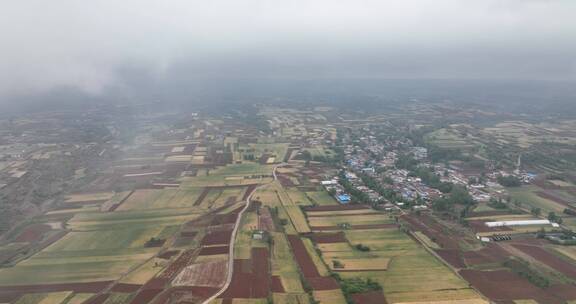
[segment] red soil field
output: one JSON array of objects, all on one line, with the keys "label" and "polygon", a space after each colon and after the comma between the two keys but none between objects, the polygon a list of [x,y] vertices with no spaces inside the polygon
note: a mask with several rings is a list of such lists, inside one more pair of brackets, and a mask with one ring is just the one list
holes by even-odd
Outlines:
[{"label": "red soil field", "polygon": [[445,261],[455,268],[465,268],[466,266],[463,260],[459,250],[455,249],[440,249],[434,251]]},{"label": "red soil field", "polygon": [[342,232],[338,232],[334,233],[311,233],[310,236],[313,241],[317,243],[332,243],[347,242],[347,240],[344,233]]},{"label": "red soil field", "polygon": [[157,296],[152,303],[155,304],[183,303],[200,303],[202,299],[205,299],[217,292],[218,288],[204,287],[173,287],[169,289],[164,291]]},{"label": "red soil field", "polygon": [[51,230],[51,226],[44,224],[34,224],[28,226],[16,237],[15,241],[18,242],[36,242],[41,240],[43,236],[46,232]]},{"label": "red soil field", "polygon": [[205,247],[201,248],[199,255],[212,255],[225,254],[229,252],[229,246],[215,246],[211,247]]},{"label": "red soil field", "polygon": [[539,303],[554,304],[559,304],[564,302],[550,293],[533,285],[525,279],[511,272],[503,270],[491,271],[467,270],[462,270],[458,273],[465,279],[475,288],[487,297],[494,301],[509,301],[519,299],[536,299]]},{"label": "red soil field", "polygon": [[237,218],[238,214],[237,212],[231,212],[231,213],[220,215],[221,214],[214,216],[214,217],[210,224],[210,225],[214,225],[231,224],[235,223]]},{"label": "red soil field", "polygon": [[140,289],[143,285],[136,284],[118,283],[112,287],[111,291],[116,292],[128,293],[132,293]]},{"label": "red soil field", "polygon": [[566,284],[562,285],[555,285],[548,288],[547,289],[549,292],[567,301],[574,300],[576,300],[576,285],[570,284]]},{"label": "red soil field", "polygon": [[114,281],[101,281],[99,282],[73,283],[63,284],[54,284],[32,285],[4,286],[0,286],[0,302],[10,302],[27,293],[45,293],[49,292],[72,291],[79,293],[97,293],[110,285]]},{"label": "red soil field", "polygon": [[542,191],[537,191],[536,194],[541,197],[547,199],[551,200],[558,203],[568,207],[573,207],[570,202],[558,196],[548,192]]},{"label": "red soil field", "polygon": [[515,214],[519,212],[513,212],[509,210],[493,210],[491,211],[478,211],[480,212],[475,211],[468,213],[467,217],[471,218],[472,217],[477,217],[496,216],[502,215]]},{"label": "red soil field", "polygon": [[299,265],[301,270],[304,277],[308,278],[317,277],[321,277],[313,261],[309,255],[301,239],[296,235],[287,235],[288,239],[292,248],[296,260]]},{"label": "red soil field", "polygon": [[267,248],[252,248],[251,263],[247,260],[242,260],[236,259],[234,262],[234,270],[232,280],[228,288],[220,297],[224,299],[229,298],[265,298],[269,295],[271,287],[271,278],[269,272],[269,254]]},{"label": "red soil field", "polygon": [[446,228],[425,214],[420,216],[402,216],[402,219],[409,223],[415,231],[420,231],[432,240],[443,248],[448,249],[459,249],[458,240],[456,237],[452,237],[446,232]]},{"label": "red soil field", "polygon": [[370,208],[366,205],[356,204],[351,204],[347,205],[336,205],[314,206],[310,206],[304,207],[304,210],[308,212],[317,211],[338,211],[353,210],[368,209]]},{"label": "red soil field", "polygon": [[220,231],[210,232],[209,234],[205,235],[201,243],[203,245],[212,245],[229,244],[232,232],[232,230],[227,230],[229,231]]},{"label": "red soil field", "polygon": [[271,288],[272,292],[284,293],[285,291],[283,285],[279,276],[272,276],[271,279]]},{"label": "red soil field", "polygon": [[142,290],[136,294],[134,298],[130,301],[130,304],[144,304],[148,303],[154,299],[154,297],[155,297],[163,291],[162,289],[145,289],[147,290]]},{"label": "red soil field", "polygon": [[546,181],[545,179],[535,179],[537,180],[533,180],[531,183],[543,189],[552,189],[556,190],[564,188],[563,187]]},{"label": "red soil field", "polygon": [[220,231],[228,231],[233,230],[234,226],[234,224],[226,224],[222,225],[210,226],[206,227],[206,232],[208,233]]},{"label": "red soil field", "polygon": [[107,294],[100,294],[92,297],[85,302],[83,303],[86,304],[102,304],[107,300],[110,295],[110,294],[105,293]]},{"label": "red soil field", "polygon": [[475,251],[470,251],[462,253],[464,260],[467,265],[475,265],[487,263],[500,263],[507,259],[511,255],[499,245],[495,243],[488,243],[485,247],[479,250]]},{"label": "red soil field", "polygon": [[199,206],[208,194],[210,192],[210,188],[204,188],[202,192],[195,202],[194,202],[193,206]]},{"label": "red soil field", "polygon": [[169,279],[163,278],[152,278],[141,288],[144,289],[163,289],[166,285],[168,283]]},{"label": "red soil field", "polygon": [[518,249],[550,267],[563,274],[573,279],[576,279],[576,266],[564,260],[540,247],[528,245],[513,244],[512,246]]},{"label": "red soil field", "polygon": [[383,291],[371,291],[369,292],[357,294],[352,294],[351,297],[354,303],[357,304],[387,304],[387,302],[382,292]]},{"label": "red soil field", "polygon": [[338,283],[334,278],[330,277],[323,277],[317,276],[319,277],[314,277],[306,278],[306,279],[309,283],[311,288],[314,290],[329,290],[340,289],[340,287]]},{"label": "red soil field", "polygon": [[287,187],[294,187],[295,185],[287,176],[279,174],[277,177],[278,181],[280,182],[282,186]]}]

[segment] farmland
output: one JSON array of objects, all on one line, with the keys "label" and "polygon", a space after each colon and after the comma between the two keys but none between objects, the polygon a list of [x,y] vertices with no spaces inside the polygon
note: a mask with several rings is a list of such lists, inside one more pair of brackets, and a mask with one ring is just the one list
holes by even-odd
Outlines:
[{"label": "farmland", "polygon": [[[490,301],[508,303],[533,300],[537,303],[561,303],[576,300],[572,287],[576,282],[575,253],[569,245],[568,229],[576,226],[576,217],[565,210],[575,207],[575,180],[570,174],[542,175],[526,173],[521,164],[520,150],[539,145],[547,133],[555,133],[554,140],[565,142],[558,134],[570,135],[569,130],[531,123],[507,121],[502,124],[424,123],[428,116],[439,119],[441,110],[414,103],[408,114],[388,113],[369,115],[331,109],[294,109],[263,106],[257,114],[232,111],[226,115],[190,115],[144,116],[135,129],[133,140],[117,141],[97,151],[103,153],[97,169],[75,171],[74,188],[50,197],[45,206],[27,207],[31,215],[6,233],[0,245],[0,302],[15,304],[157,304],[180,303],[265,303],[448,303],[481,304]],[[425,154],[448,153],[441,149],[458,149],[463,153],[434,162]],[[514,225],[508,222],[539,220],[538,224]],[[503,160],[490,159],[500,150]],[[495,221],[506,222],[498,227],[486,224]]]}]

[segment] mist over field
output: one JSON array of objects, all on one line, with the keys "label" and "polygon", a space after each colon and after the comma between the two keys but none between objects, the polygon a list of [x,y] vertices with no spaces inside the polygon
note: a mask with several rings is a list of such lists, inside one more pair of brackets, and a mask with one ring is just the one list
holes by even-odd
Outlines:
[{"label": "mist over field", "polygon": [[576,5],[574,1],[473,1],[352,1],[348,0],[290,1],[184,1],[178,0],[116,1],[104,0],[89,3],[69,0],[54,1],[27,0],[1,2],[0,34],[3,38],[0,60],[0,105],[8,109],[15,106],[60,103],[105,102],[112,103],[154,101],[166,103],[199,102],[206,98],[231,101],[252,97],[331,97],[387,95],[391,98],[423,96],[434,98],[457,98],[462,92],[475,101],[488,101],[493,97],[519,99],[530,96],[552,101],[573,100],[574,90],[570,88],[576,79],[576,18],[572,18]]}]

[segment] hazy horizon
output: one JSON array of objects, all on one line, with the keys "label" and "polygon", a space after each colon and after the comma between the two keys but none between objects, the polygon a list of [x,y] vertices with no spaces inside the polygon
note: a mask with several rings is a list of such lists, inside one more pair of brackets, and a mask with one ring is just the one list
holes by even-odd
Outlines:
[{"label": "hazy horizon", "polygon": [[[5,105],[16,97],[41,96],[55,90],[76,90],[89,96],[116,96],[119,91],[126,98],[140,98],[146,90],[162,95],[162,91],[182,89],[181,94],[201,93],[209,87],[212,91],[221,81],[224,88],[235,80],[266,79],[298,83],[309,79],[320,82],[333,79],[413,79],[515,81],[576,82],[576,74],[576,2],[559,0],[553,1],[454,1],[350,1],[223,1],[112,1],[106,0],[88,3],[69,0],[54,2],[31,0],[0,3],[4,15],[0,22],[0,33],[4,39],[0,64],[0,103]],[[249,90],[259,90],[255,81]]]}]

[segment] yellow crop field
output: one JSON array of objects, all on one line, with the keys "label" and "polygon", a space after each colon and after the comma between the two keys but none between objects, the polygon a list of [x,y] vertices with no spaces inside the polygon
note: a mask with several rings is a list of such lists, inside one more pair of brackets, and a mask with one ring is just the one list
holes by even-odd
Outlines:
[{"label": "yellow crop field", "polygon": [[368,215],[357,215],[345,216],[323,217],[308,217],[310,226],[335,226],[339,224],[347,223],[353,225],[379,224],[385,224],[393,222],[388,217],[382,214],[372,214]]},{"label": "yellow crop field", "polygon": [[[390,261],[390,258],[383,258],[371,257],[369,258],[350,258],[334,259],[330,259],[328,264],[331,269],[337,271],[341,270],[348,271],[366,271],[370,270],[374,271],[379,270],[386,270]],[[335,268],[333,262],[335,260],[340,262],[343,267]]]},{"label": "yellow crop field", "polygon": [[321,304],[345,304],[347,303],[345,298],[341,290],[337,289],[338,290],[331,290],[313,291],[313,298]]},{"label": "yellow crop field", "polygon": [[291,221],[295,228],[298,233],[306,233],[311,232],[310,228],[302,211],[299,206],[291,205],[293,206],[286,206],[284,207]]}]

